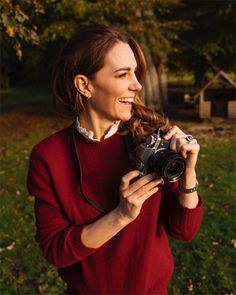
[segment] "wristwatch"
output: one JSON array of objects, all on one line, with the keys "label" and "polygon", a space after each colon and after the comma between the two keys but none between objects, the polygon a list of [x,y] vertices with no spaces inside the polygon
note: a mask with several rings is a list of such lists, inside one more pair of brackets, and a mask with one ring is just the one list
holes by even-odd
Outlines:
[{"label": "wristwatch", "polygon": [[187,194],[192,193],[198,190],[199,185],[197,180],[196,179],[196,183],[194,187],[192,188],[190,188],[186,189],[188,188],[184,188],[181,186],[180,188],[182,193],[183,193]]}]

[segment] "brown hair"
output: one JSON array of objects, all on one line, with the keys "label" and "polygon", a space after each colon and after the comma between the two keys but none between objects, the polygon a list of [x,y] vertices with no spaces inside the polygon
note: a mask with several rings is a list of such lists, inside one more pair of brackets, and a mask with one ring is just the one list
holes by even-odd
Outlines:
[{"label": "brown hair", "polygon": [[[52,77],[53,87],[53,93],[54,103],[57,109],[61,110],[63,114],[68,113],[74,116],[78,115],[84,108],[86,98],[78,92],[74,84],[74,79],[77,74],[83,74],[92,80],[96,73],[104,66],[104,60],[107,53],[113,46],[119,42],[123,42],[129,44],[135,56],[137,64],[137,78],[141,85],[144,81],[146,72],[146,62],[141,47],[129,33],[116,28],[102,25],[93,25],[81,29],[78,33],[71,38],[61,51],[55,64]],[[130,133],[134,138],[136,146],[148,135],[158,128],[166,126],[167,121],[162,117],[146,107],[142,102],[139,97],[136,97],[132,110],[132,117],[129,121],[121,123],[120,130],[121,134],[126,134]]]}]

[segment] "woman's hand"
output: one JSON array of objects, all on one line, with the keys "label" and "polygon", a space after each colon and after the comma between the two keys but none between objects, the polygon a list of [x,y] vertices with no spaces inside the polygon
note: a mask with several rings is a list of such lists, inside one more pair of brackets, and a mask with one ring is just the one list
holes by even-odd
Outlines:
[{"label": "woman's hand", "polygon": [[148,198],[158,191],[158,187],[156,187],[164,182],[161,178],[157,179],[154,173],[146,175],[132,183],[131,184],[132,180],[139,176],[140,174],[139,170],[134,170],[123,176],[121,180],[120,191],[120,203],[116,209],[118,214],[121,218],[121,220],[128,223],[136,219],[140,212],[143,204]]},{"label": "woman's hand", "polygon": [[170,149],[176,152],[176,153],[180,153],[186,160],[186,169],[195,169],[196,164],[198,155],[200,148],[199,144],[198,144],[196,139],[194,139],[194,138],[190,141],[186,139],[187,135],[181,129],[176,126],[171,127],[168,132],[164,135],[164,139],[169,140],[170,140]]},{"label": "woman's hand", "polygon": [[84,245],[91,248],[97,248],[99,247],[109,240],[136,218],[139,214],[141,210],[143,204],[145,200],[158,191],[157,185],[162,184],[162,179],[157,179],[153,174],[149,174],[139,179],[132,183],[130,182],[140,175],[140,171],[136,170],[128,173],[122,177],[120,188],[120,204],[116,208],[94,222],[85,226],[81,234],[81,239]]},{"label": "woman's hand", "polygon": [[[181,130],[176,126],[174,126],[164,135],[164,139],[170,140],[170,149],[176,152],[181,154],[186,160],[186,168],[185,172],[183,176],[180,180],[180,186],[186,189],[194,188],[196,185],[196,175],[195,168],[200,147],[196,139],[192,138],[192,136],[188,136]],[[196,191],[187,194],[183,192],[180,192],[179,199],[180,204],[184,207],[191,209],[192,208],[196,208],[199,202],[198,193]]]}]

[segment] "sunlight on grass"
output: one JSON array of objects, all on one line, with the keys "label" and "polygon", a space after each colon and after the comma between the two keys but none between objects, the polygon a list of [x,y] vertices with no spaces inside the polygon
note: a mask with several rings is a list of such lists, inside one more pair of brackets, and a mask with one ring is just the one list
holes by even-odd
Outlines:
[{"label": "sunlight on grass", "polygon": [[199,193],[204,197],[205,210],[202,227],[195,240],[190,243],[171,242],[176,264],[175,275],[170,289],[170,293],[175,295],[190,294],[202,295],[219,294],[234,294],[233,292],[236,288],[235,280],[236,274],[236,258],[235,243],[236,233],[235,221],[236,161],[234,148],[236,140],[222,139],[212,139],[202,142],[201,147],[201,151],[198,163],[198,177],[200,185]]}]

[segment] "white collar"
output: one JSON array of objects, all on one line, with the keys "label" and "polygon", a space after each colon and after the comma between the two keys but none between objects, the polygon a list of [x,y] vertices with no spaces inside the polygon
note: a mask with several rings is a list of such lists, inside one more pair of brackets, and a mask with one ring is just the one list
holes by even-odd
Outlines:
[{"label": "white collar", "polygon": [[[76,117],[76,130],[81,134],[87,139],[91,140],[92,141],[100,141],[96,139],[94,137],[94,132],[90,130],[88,130],[80,125],[79,118],[80,117]],[[120,121],[116,121],[110,128],[106,134],[105,133],[104,139],[106,139],[110,137],[116,133],[119,127]]]}]

